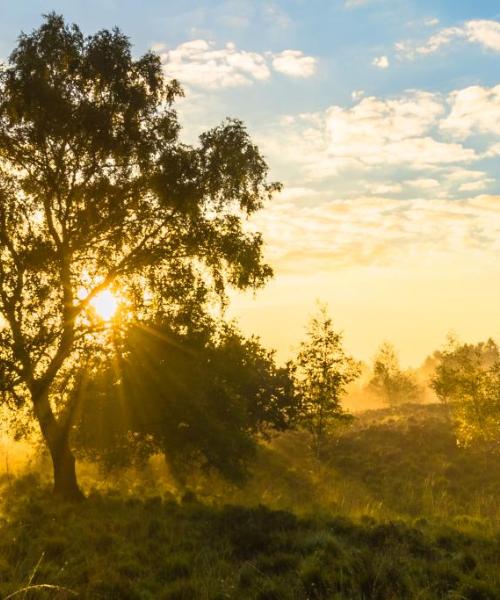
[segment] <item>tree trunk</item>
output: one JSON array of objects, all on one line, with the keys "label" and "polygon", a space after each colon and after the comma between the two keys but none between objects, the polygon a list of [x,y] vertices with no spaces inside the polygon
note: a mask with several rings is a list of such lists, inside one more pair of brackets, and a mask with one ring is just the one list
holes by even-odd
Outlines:
[{"label": "tree trunk", "polygon": [[69,445],[69,427],[58,422],[52,410],[47,393],[33,398],[34,411],[40,426],[42,434],[50,452],[53,466],[54,494],[62,500],[72,502],[84,500],[84,496],[78,484],[76,472],[75,459]]}]

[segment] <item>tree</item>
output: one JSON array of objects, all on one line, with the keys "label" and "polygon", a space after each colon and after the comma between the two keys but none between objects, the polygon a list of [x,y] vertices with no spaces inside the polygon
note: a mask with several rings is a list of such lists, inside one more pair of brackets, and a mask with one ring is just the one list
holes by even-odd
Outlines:
[{"label": "tree", "polygon": [[144,319],[168,313],[173,304],[180,308],[186,297],[195,297],[199,312],[216,299],[224,303],[227,285],[241,289],[261,287],[273,272],[262,260],[260,234],[245,231],[244,220],[262,206],[280,186],[267,181],[268,167],[240,121],[232,119],[201,135],[197,147],[185,145],[179,139],[180,126],[172,104],[182,91],[177,81],[166,82],[159,57],[151,53],[134,60],[129,40],[117,29],[85,37],[76,25],[69,25],[57,14],[49,14],[39,28],[22,36],[0,73],[0,310],[3,324],[0,334],[2,398],[16,409],[29,402],[53,461],[55,493],[65,498],[80,498],[70,437],[75,412],[73,388],[77,385],[90,357],[103,351],[106,335],[92,305],[104,290],[117,292],[128,301],[122,317]]},{"label": "tree", "polygon": [[375,357],[373,367],[373,376],[369,384],[370,388],[386,402],[390,406],[396,406],[402,403],[416,401],[420,395],[421,391],[412,373],[401,369],[396,351],[390,343],[385,342],[380,347]]},{"label": "tree", "polygon": [[458,443],[464,446],[476,444],[485,448],[498,449],[500,440],[500,351],[497,344],[492,339],[476,344],[462,344],[451,337],[445,349],[437,353],[438,363],[432,382],[432,386],[440,400],[450,406],[456,421]]},{"label": "tree", "polygon": [[245,476],[247,462],[254,455],[256,435],[264,435],[273,430],[286,430],[294,423],[297,407],[292,378],[286,367],[276,367],[273,353],[265,350],[255,338],[246,339],[231,325],[223,324],[201,332],[178,333],[169,323],[145,325],[132,324],[125,334],[116,353],[87,375],[78,392],[80,396],[76,447],[95,459],[104,458],[108,466],[125,465],[155,453],[163,453],[180,481],[184,481],[192,465],[215,470],[227,478],[236,482]]},{"label": "tree", "polygon": [[297,385],[302,401],[301,422],[312,435],[314,451],[317,457],[321,457],[322,449],[326,436],[331,433],[339,423],[347,421],[351,417],[342,408],[341,401],[346,392],[347,385],[360,375],[360,364],[344,352],[342,334],[334,330],[332,320],[329,316],[325,307],[320,307],[317,315],[312,318],[308,326],[306,339],[301,343],[295,363]]}]

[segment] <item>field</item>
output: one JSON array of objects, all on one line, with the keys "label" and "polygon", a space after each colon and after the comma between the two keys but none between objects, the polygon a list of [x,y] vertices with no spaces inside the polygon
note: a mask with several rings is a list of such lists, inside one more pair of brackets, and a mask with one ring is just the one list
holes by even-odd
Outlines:
[{"label": "field", "polygon": [[53,503],[43,478],[33,474],[3,474],[2,487],[3,509],[0,524],[0,592],[2,599],[27,587],[17,598],[162,599],[206,599],[243,598],[264,600],[283,599],[428,599],[483,600],[500,598],[500,467],[499,460],[457,447],[444,408],[435,405],[371,411],[360,414],[353,426],[332,442],[322,465],[311,458],[305,434],[289,433],[262,445],[250,481],[239,489],[199,474],[187,489],[175,491],[170,477],[158,464],[150,466],[141,476],[130,473],[107,479],[108,487],[95,483],[88,468],[85,477],[88,499],[78,506]]}]

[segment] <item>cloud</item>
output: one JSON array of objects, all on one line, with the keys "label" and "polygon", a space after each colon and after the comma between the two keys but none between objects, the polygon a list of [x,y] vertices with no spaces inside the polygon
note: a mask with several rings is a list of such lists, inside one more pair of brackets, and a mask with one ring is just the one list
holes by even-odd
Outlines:
[{"label": "cloud", "polygon": [[[490,185],[488,174],[473,167],[482,161],[500,156],[500,85],[492,87],[473,86],[445,94],[411,90],[390,98],[366,96],[354,100],[352,105],[332,105],[321,111],[283,116],[279,121],[269,125],[259,134],[259,143],[272,164],[286,173],[293,173],[294,186],[313,185],[339,183],[343,194],[349,197],[363,189],[383,195],[395,193],[395,188],[384,190],[387,182],[404,185],[401,191],[405,198],[416,191],[441,198],[450,197],[458,193],[478,191]],[[369,175],[372,184],[369,189],[363,184]]]},{"label": "cloud", "polygon": [[412,260],[432,264],[440,257],[450,263],[460,257],[494,261],[500,249],[500,195],[484,193],[497,181],[485,170],[470,166],[481,162],[486,153],[473,142],[479,134],[479,146],[487,146],[487,152],[500,151],[500,86],[490,88],[477,86],[443,94],[412,90],[391,98],[368,96],[355,100],[353,106],[332,105],[322,111],[286,116],[259,141],[272,165],[284,164],[288,170],[291,187],[257,217],[256,226],[265,236],[267,257],[279,272],[294,275],[307,272],[330,272],[362,266],[394,266],[398,268]]},{"label": "cloud", "polygon": [[472,192],[481,191],[485,189],[489,184],[494,182],[495,180],[490,178],[486,178],[478,181],[463,183],[458,188],[460,192]]},{"label": "cloud", "polygon": [[201,39],[182,43],[174,49],[169,50],[162,44],[157,44],[152,48],[159,53],[166,73],[168,77],[177,79],[183,84],[210,89],[225,88],[250,85],[257,81],[270,80],[272,69],[291,77],[309,77],[313,75],[316,69],[316,59],[297,50],[285,50],[279,54],[250,52],[237,49],[234,43],[228,43],[221,48],[217,48],[214,43]]},{"label": "cloud", "polygon": [[317,270],[331,270],[338,267],[364,265],[397,264],[404,255],[418,256],[421,261],[436,255],[477,252],[496,253],[500,248],[500,196],[481,195],[462,200],[432,200],[417,199],[403,202],[381,196],[359,196],[351,200],[339,199],[330,200],[313,206],[288,202],[274,204],[261,213],[256,219],[255,226],[262,231],[267,242],[267,257],[282,272],[303,272],[306,265]]},{"label": "cloud", "polygon": [[296,187],[286,186],[276,197],[278,201],[282,202],[309,201],[316,199],[322,195],[319,191],[313,188],[301,187]]},{"label": "cloud", "polygon": [[457,168],[454,168],[453,171],[446,174],[446,179],[452,182],[461,182],[465,180],[473,180],[482,179],[486,177],[486,173],[482,171]]},{"label": "cloud", "polygon": [[172,50],[165,51],[160,54],[167,76],[178,79],[185,84],[209,88],[230,87],[252,84],[255,80],[265,80],[270,78],[270,71],[265,59],[261,54],[250,52],[238,51],[233,43],[229,43],[221,49],[216,49],[212,43],[200,39],[184,43]]},{"label": "cloud", "polygon": [[408,21],[405,25],[406,27],[414,29],[422,29],[422,27],[432,28],[437,26],[441,22],[438,18],[430,16],[426,16],[428,17],[420,18]]},{"label": "cloud", "polygon": [[425,18],[424,25],[425,25],[429,27],[433,27],[438,25],[439,23],[440,22],[438,18],[434,17],[430,17],[426,19]]},{"label": "cloud", "polygon": [[401,184],[392,182],[382,182],[384,183],[376,182],[369,182],[365,184],[365,188],[373,195],[378,196],[397,194],[402,193],[403,187]]},{"label": "cloud", "polygon": [[466,38],[471,42],[479,43],[485,48],[498,52],[500,52],[500,22],[488,20],[475,20],[473,21],[469,21],[465,26]]},{"label": "cloud", "polygon": [[387,56],[381,56],[373,59],[372,64],[373,65],[381,69],[386,69],[390,66],[389,60]]},{"label": "cloud", "polygon": [[275,55],[272,61],[273,68],[279,72],[292,77],[307,78],[312,76],[316,72],[317,60],[313,57],[304,55],[301,51],[293,50],[287,50]]},{"label": "cloud", "polygon": [[482,157],[487,158],[494,158],[498,156],[500,156],[500,143],[496,143],[489,147]]},{"label": "cloud", "polygon": [[471,20],[466,22],[461,26],[444,28],[439,31],[430,37],[421,45],[406,41],[397,43],[396,48],[400,57],[413,59],[420,55],[429,55],[437,52],[444,47],[448,46],[457,41],[463,41],[474,44],[478,44],[487,50],[495,52],[500,52],[500,22],[493,20]]},{"label": "cloud", "polygon": [[406,180],[404,183],[414,188],[422,190],[429,190],[434,189],[440,186],[440,182],[438,180],[431,178],[421,178],[419,179]]},{"label": "cloud", "polygon": [[473,86],[451,93],[448,100],[451,107],[451,111],[447,118],[440,124],[441,129],[459,139],[465,139],[474,134],[487,134],[500,136],[500,84],[492,88]]},{"label": "cloud", "polygon": [[[447,98],[437,94],[419,91],[409,91],[398,97],[386,99],[371,96],[365,97],[351,107],[335,105],[317,113],[304,113],[283,118],[280,123],[268,131],[261,141],[268,156],[275,157],[276,162],[294,166],[296,172],[310,180],[320,180],[338,176],[342,173],[385,172],[389,169],[399,167],[414,170],[420,169],[426,171],[451,165],[464,165],[479,160],[480,156],[474,148],[466,147],[461,141],[451,142],[440,125],[446,122],[451,110]],[[431,179],[427,174],[419,179]]]}]

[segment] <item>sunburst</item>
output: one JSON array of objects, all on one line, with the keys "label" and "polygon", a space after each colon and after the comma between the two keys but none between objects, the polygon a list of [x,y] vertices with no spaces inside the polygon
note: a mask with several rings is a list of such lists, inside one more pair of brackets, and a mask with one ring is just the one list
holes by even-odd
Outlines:
[{"label": "sunburst", "polygon": [[99,293],[91,300],[90,304],[100,318],[105,321],[109,321],[114,318],[120,306],[120,299],[111,291],[106,289]]}]

